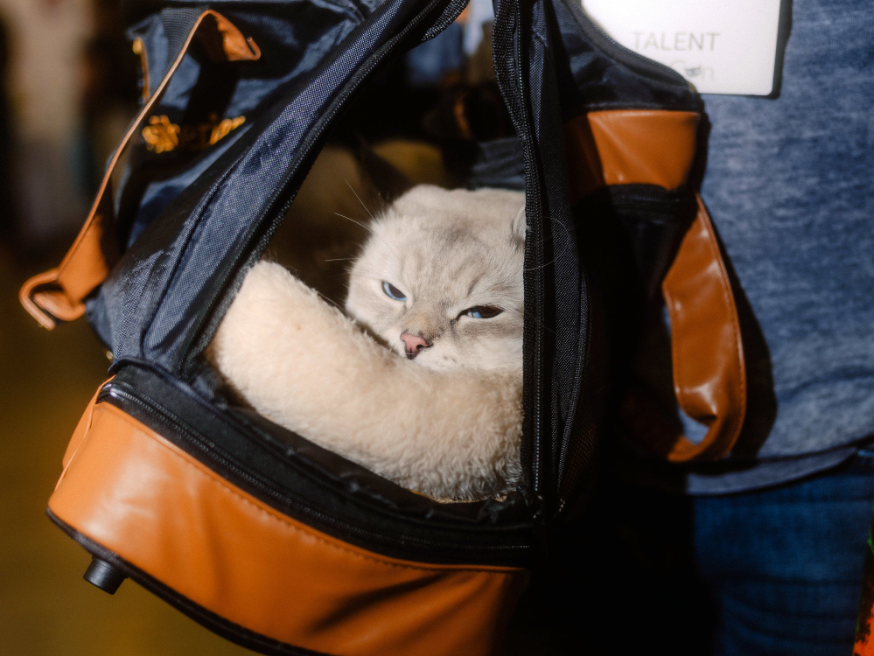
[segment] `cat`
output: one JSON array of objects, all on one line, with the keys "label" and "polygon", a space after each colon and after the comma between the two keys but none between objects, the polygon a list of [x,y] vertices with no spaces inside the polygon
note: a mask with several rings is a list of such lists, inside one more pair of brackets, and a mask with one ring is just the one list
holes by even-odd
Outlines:
[{"label": "cat", "polygon": [[398,197],[368,226],[370,235],[351,268],[345,316],[278,263],[262,260],[249,271],[207,351],[208,358],[234,391],[265,417],[405,487],[438,500],[470,501],[507,494],[520,480],[523,295],[523,260],[525,229],[524,193],[504,190],[449,190],[418,184]]}]

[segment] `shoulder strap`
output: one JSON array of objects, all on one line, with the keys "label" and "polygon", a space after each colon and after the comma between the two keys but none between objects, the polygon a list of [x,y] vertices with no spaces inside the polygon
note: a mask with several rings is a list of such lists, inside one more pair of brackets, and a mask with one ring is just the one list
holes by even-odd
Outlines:
[{"label": "shoulder strap", "polygon": [[[662,282],[662,292],[670,319],[674,390],[678,407],[688,416],[708,427],[702,441],[694,443],[677,428],[677,421],[641,386],[631,386],[622,402],[621,413],[633,439],[668,460],[678,462],[700,459],[716,459],[730,452],[739,435],[746,412],[746,372],[739,322],[733,292],[711,220],[700,197],[696,195],[697,211]],[[695,112],[652,110],[614,110],[588,113],[567,123],[565,133],[573,175],[572,192],[577,199],[604,185],[649,184],[671,190],[685,185],[694,161],[699,115]]]},{"label": "shoulder strap", "polygon": [[260,59],[260,50],[251,38],[247,38],[226,18],[214,10],[207,10],[200,13],[184,10],[165,10],[165,14],[172,12],[172,16],[161,15],[166,25],[169,19],[174,29],[168,35],[171,53],[177,53],[163,79],[130,126],[116,150],[107,168],[92,208],[78,236],[58,267],[37,275],[27,281],[20,290],[19,299],[25,309],[45,328],[53,329],[58,321],[73,321],[84,314],[84,300],[105,278],[120,255],[114,230],[115,222],[111,177],[123,153],[146,118],[160,99],[196,36],[200,39],[208,55],[214,59],[228,61],[255,60]]},{"label": "shoulder strap", "polygon": [[746,371],[737,310],[729,279],[709,215],[699,195],[697,215],[685,235],[673,262],[661,286],[671,326],[671,354],[675,397],[679,407],[687,416],[707,427],[707,432],[700,442],[694,443],[679,430],[676,422],[640,387],[631,387],[623,401],[622,414],[634,438],[669,461],[714,460],[726,455],[738,439],[746,412]]}]

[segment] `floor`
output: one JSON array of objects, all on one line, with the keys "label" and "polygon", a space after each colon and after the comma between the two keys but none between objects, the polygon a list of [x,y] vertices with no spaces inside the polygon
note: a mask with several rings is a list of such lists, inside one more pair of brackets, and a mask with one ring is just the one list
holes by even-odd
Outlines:
[{"label": "floor", "polygon": [[239,655],[252,653],[216,636],[128,580],[112,597],[81,579],[90,559],[86,552],[52,524],[45,515],[46,504],[60,470],[61,459],[68,440],[83,409],[103,379],[108,363],[103,349],[84,320],[61,326],[51,333],[41,328],[18,306],[17,289],[28,276],[57,263],[50,260],[13,265],[10,257],[0,257],[0,416],[7,418],[0,432],[0,654],[18,656],[146,656]]}]

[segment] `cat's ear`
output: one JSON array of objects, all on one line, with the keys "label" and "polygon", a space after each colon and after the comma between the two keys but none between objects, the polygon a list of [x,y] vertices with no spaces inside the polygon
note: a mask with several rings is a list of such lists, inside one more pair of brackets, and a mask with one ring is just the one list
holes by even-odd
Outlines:
[{"label": "cat's ear", "polygon": [[527,227],[527,223],[526,208],[524,203],[519,209],[512,222],[512,229],[513,235],[523,243],[525,242]]},{"label": "cat's ear", "polygon": [[414,186],[407,176],[388,161],[377,154],[364,139],[359,137],[358,142],[358,157],[362,170],[363,176],[369,183],[378,196],[384,206],[389,205]]}]

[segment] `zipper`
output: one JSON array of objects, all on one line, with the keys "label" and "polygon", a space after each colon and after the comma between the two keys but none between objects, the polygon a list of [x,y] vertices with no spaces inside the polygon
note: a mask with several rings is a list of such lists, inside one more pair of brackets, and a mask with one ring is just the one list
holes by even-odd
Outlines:
[{"label": "zipper", "polygon": [[[221,452],[208,436],[161,405],[111,380],[103,387],[98,395],[97,402],[116,401],[112,404],[123,410],[125,405],[136,407],[145,415],[170,428],[174,439],[162,435],[165,439],[182,443],[195,458],[220,475],[228,474],[258,490],[266,502],[277,510],[294,518],[310,517],[338,532],[350,534],[383,544],[399,547],[409,546],[438,549],[470,550],[472,545],[458,542],[428,540],[417,537],[389,535],[360,527],[320,511],[290,495],[253,470],[242,465],[232,457]],[[510,551],[527,552],[528,545],[480,545],[472,546],[477,552]],[[300,475],[312,476],[291,461],[287,460]]]},{"label": "zipper", "polygon": [[[544,477],[543,467],[545,452],[542,406],[544,391],[542,350],[543,346],[543,276],[542,211],[540,195],[541,180],[533,150],[533,138],[530,115],[526,108],[526,84],[523,64],[522,23],[521,3],[517,0],[502,0],[496,7],[495,25],[493,31],[493,44],[497,81],[522,146],[525,168],[526,216],[536,219],[530,225],[531,231],[526,241],[526,267],[525,292],[526,317],[531,303],[531,317],[526,319],[526,333],[524,371],[525,381],[523,402],[524,418],[523,442],[530,451],[530,461],[526,463],[535,522],[541,525],[545,518]],[[535,262],[528,262],[529,255]],[[532,320],[534,328],[528,328]]]},{"label": "zipper", "polygon": [[[522,61],[521,45],[522,41],[520,37],[516,42],[518,67],[517,78],[521,108],[523,112],[523,127],[526,171],[532,172],[530,186],[526,180],[526,198],[530,197],[536,202],[533,211],[539,222],[539,233],[535,242],[535,268],[536,274],[534,278],[537,313],[536,319],[534,361],[536,375],[534,391],[534,462],[535,466],[534,491],[539,497],[543,496],[543,419],[542,415],[543,385],[542,355],[543,345],[543,323],[544,319],[543,304],[543,267],[544,261],[542,208],[540,202],[540,192],[541,182],[539,172],[536,171],[536,160],[532,151],[533,137],[526,102],[527,98]],[[517,10],[519,14],[519,32],[521,36],[521,11],[517,3]],[[529,193],[532,188],[535,193]]]},{"label": "zipper", "polygon": [[543,363],[542,358],[544,313],[543,309],[544,295],[543,266],[544,262],[542,209],[540,200],[541,180],[533,150],[533,134],[531,128],[531,118],[527,109],[527,98],[522,53],[522,15],[520,3],[514,1],[517,20],[517,34],[519,38],[515,39],[515,59],[517,63],[516,80],[520,112],[519,131],[523,147],[526,175],[526,213],[529,201],[534,201],[531,210],[537,221],[534,254],[534,274],[531,286],[534,290],[536,314],[535,319],[533,365],[535,378],[533,388],[533,417],[532,486],[534,494],[542,507],[537,510],[542,512],[545,500],[544,495],[543,466],[544,462],[543,397]]}]

